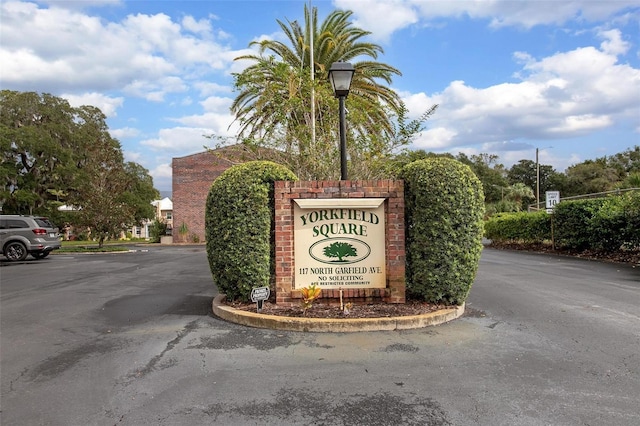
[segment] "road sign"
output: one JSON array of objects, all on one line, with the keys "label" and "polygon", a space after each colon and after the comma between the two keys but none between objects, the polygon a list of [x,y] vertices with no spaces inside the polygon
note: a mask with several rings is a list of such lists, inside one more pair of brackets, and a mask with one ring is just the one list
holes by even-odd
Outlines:
[{"label": "road sign", "polygon": [[547,210],[555,208],[555,207],[560,201],[560,192],[558,191],[548,191],[545,193],[546,199],[546,208]]}]

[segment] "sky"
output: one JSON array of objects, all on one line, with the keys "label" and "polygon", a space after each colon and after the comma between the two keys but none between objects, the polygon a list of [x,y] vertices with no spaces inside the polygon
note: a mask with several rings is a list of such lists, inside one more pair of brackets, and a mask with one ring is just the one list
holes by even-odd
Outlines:
[{"label": "sky", "polygon": [[410,118],[417,118],[436,103],[440,106],[410,148],[442,153],[495,154],[507,168],[522,159],[535,161],[537,149],[540,163],[551,165],[559,172],[582,161],[612,155],[640,144],[640,3],[636,0],[474,0],[432,0],[160,1],[89,0],[77,1],[22,1],[0,0],[0,89],[48,93],[67,99],[72,106],[93,105],[104,111],[111,135],[121,142],[126,160],[137,162],[149,170],[159,191],[171,191],[171,158],[195,154],[216,143],[204,135],[234,136],[239,128],[229,110],[235,95],[232,75],[248,64],[233,59],[250,52],[250,42],[267,38],[285,41],[276,20],[303,22],[304,4],[317,7],[320,22],[334,9],[351,10],[353,25],[371,32],[366,41],[379,44],[385,52],[376,59],[402,71],[390,84],[408,106]]}]

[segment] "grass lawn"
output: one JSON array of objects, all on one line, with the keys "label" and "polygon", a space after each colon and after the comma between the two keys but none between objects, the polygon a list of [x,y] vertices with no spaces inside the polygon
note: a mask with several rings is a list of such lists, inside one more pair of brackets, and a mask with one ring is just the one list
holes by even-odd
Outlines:
[{"label": "grass lawn", "polygon": [[90,253],[113,252],[129,251],[130,249],[129,245],[134,244],[150,244],[149,241],[142,239],[134,239],[130,240],[122,240],[106,241],[103,243],[103,247],[98,247],[98,243],[94,241],[80,241],[76,240],[72,241],[62,241],[62,247],[54,252],[57,253]]}]

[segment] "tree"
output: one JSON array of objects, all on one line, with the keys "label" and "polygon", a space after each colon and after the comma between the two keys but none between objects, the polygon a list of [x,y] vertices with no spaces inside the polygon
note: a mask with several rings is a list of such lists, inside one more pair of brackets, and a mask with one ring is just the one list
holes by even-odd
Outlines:
[{"label": "tree", "polygon": [[152,206],[151,201],[156,200],[160,197],[160,192],[153,186],[153,179],[146,168],[134,162],[126,162],[124,165],[124,172],[129,186],[127,191],[122,194],[124,203],[133,207],[133,220],[138,225],[146,219],[150,219],[156,217],[156,211],[154,206]]},{"label": "tree", "polygon": [[53,217],[61,217],[56,208],[63,203],[75,206],[77,211],[67,217],[76,225],[90,226],[94,234],[98,236],[101,244],[107,236],[116,234],[121,230],[144,219],[154,217],[155,211],[149,203],[159,195],[147,170],[135,163],[124,163],[120,143],[110,136],[105,116],[98,108],[87,106],[72,108],[66,100],[47,94],[1,91],[0,96],[0,143],[2,150],[0,168],[0,198],[4,212],[48,214]]},{"label": "tree", "polygon": [[507,192],[507,199],[513,201],[516,206],[516,210],[518,211],[522,210],[523,203],[527,203],[532,201],[535,199],[535,195],[532,189],[528,186],[523,183],[518,182],[508,187]]},{"label": "tree", "polygon": [[640,188],[640,172],[633,172],[620,184],[620,188]]},{"label": "tree", "polygon": [[[100,248],[106,238],[117,236],[122,231],[135,224],[140,225],[143,220],[155,217],[155,211],[150,202],[159,197],[159,193],[153,186],[152,179],[147,170],[135,163],[124,163],[121,147],[118,141],[110,137],[105,126],[88,146],[79,161],[80,166],[70,194],[70,201],[78,210],[79,223],[91,228],[92,235],[96,235]],[[86,107],[83,112],[84,118],[103,116],[99,109]],[[92,120],[95,124],[101,120]]]},{"label": "tree", "polygon": [[619,170],[623,176],[633,173],[640,173],[640,146],[635,145],[634,148],[630,148],[607,158],[608,166]]},{"label": "tree", "polygon": [[505,191],[509,185],[505,176],[506,172],[503,165],[498,162],[499,157],[493,154],[483,153],[469,157],[463,153],[459,153],[455,158],[464,164],[468,165],[482,183],[485,196],[485,202],[489,203],[501,201]]},{"label": "tree", "polygon": [[333,258],[337,257],[339,259],[335,262],[344,262],[343,258],[348,257],[357,256],[357,252],[356,248],[352,245],[348,243],[342,242],[334,242],[328,246],[324,247],[323,254],[329,258]]},{"label": "tree", "polygon": [[[507,178],[510,184],[513,185],[517,183],[521,183],[532,189],[532,191],[536,191],[538,182],[536,164],[533,160],[522,159],[510,168],[507,173]],[[541,194],[543,194],[549,190],[556,190],[551,185],[552,181],[552,177],[556,172],[552,166],[539,164],[540,190]]]},{"label": "tree", "polygon": [[0,146],[1,150],[0,167],[0,201],[5,212],[26,213],[46,213],[49,201],[60,199],[53,191],[65,191],[76,168],[74,158],[77,153],[82,151],[82,143],[90,132],[90,127],[78,122],[78,110],[72,108],[66,100],[47,94],[39,94],[32,92],[19,92],[4,90],[0,92]]},{"label": "tree", "polygon": [[[400,71],[386,64],[374,61],[383,50],[379,45],[362,41],[370,33],[354,26],[349,21],[352,11],[334,11],[318,26],[317,8],[308,8],[305,4],[304,13],[305,25],[301,26],[297,21],[276,21],[287,37],[288,43],[272,40],[256,41],[249,45],[258,47],[258,53],[241,56],[235,59],[250,61],[251,65],[242,72],[235,75],[235,88],[239,93],[230,108],[240,123],[240,136],[245,143],[274,148],[286,158],[283,162],[302,179],[332,179],[338,175],[338,104],[327,78],[327,73],[332,63],[339,61],[352,61],[355,70],[348,102],[349,118],[348,153],[352,178],[375,178],[374,173],[382,173],[382,168],[373,167],[389,156],[398,146],[407,144],[420,129],[420,123],[435,110],[433,106],[419,121],[406,121],[406,110],[397,93],[378,81],[390,84],[394,75],[400,75]],[[311,74],[311,39],[313,39],[313,78]],[[316,129],[315,138],[311,137],[313,122]],[[315,100],[312,108],[311,99]]]},{"label": "tree", "polygon": [[[304,87],[307,96],[311,88],[305,80],[305,76],[310,76],[311,53],[310,44],[313,36],[314,83],[321,87],[331,88],[326,77],[331,64],[338,61],[351,61],[368,57],[375,59],[384,50],[379,45],[361,41],[371,33],[353,26],[349,21],[352,11],[332,11],[318,28],[317,8],[309,9],[305,3],[304,14],[305,24],[304,28],[296,21],[277,21],[291,46],[276,40],[253,41],[249,46],[259,46],[259,54],[239,56],[236,60],[248,60],[255,63],[236,76],[236,85],[240,92],[231,109],[242,122],[241,133],[247,133],[251,136],[268,131],[279,123],[275,110],[283,105],[272,102],[278,100],[280,94],[284,100],[294,95],[300,101],[311,98],[298,96],[305,83],[309,87]],[[401,75],[400,71],[386,64],[373,61],[360,60],[353,63],[356,70],[351,87],[351,98],[357,97],[361,100],[368,119],[358,125],[362,126],[386,121],[385,126],[390,130],[392,126],[382,108],[381,100],[397,113],[400,107],[400,98],[393,90],[378,83],[378,78],[390,84],[394,75]],[[310,107],[296,113],[288,111],[288,124],[310,123]],[[264,85],[256,88],[256,83]]]},{"label": "tree", "polygon": [[588,160],[570,167],[566,170],[567,180],[567,195],[579,195],[590,194],[608,191],[614,189],[617,183],[621,181],[621,177],[619,172],[616,168],[608,166],[606,158],[601,158],[594,160]]}]

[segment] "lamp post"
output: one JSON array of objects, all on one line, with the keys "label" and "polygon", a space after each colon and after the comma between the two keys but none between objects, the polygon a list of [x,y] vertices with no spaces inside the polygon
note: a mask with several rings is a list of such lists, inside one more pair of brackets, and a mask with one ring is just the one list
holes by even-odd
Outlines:
[{"label": "lamp post", "polygon": [[341,180],[347,180],[347,165],[346,142],[345,103],[345,98],[348,96],[353,75],[355,70],[352,64],[344,62],[334,62],[329,70],[328,75],[330,81],[335,95],[339,100],[340,143],[341,169]]}]

